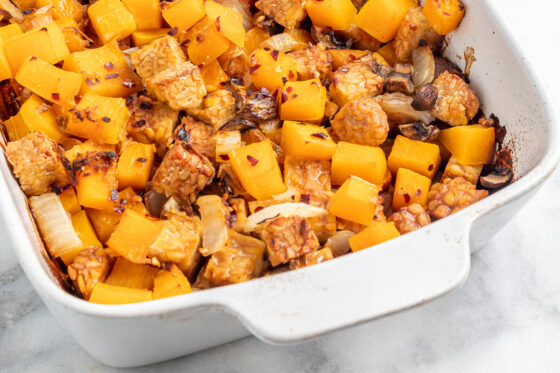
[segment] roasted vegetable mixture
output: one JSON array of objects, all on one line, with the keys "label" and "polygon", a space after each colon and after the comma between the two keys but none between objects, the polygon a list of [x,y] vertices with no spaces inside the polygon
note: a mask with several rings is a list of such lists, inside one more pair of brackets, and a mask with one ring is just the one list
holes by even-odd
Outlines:
[{"label": "roasted vegetable mixture", "polygon": [[6,156],[28,201],[47,251],[71,291],[90,302],[109,304],[133,303],[182,294],[318,264],[413,231],[475,203],[512,180],[511,163],[501,145],[505,131],[495,116],[485,116],[466,73],[442,56],[445,35],[457,29],[466,10],[460,0],[426,0],[422,8],[415,0],[177,0],[170,2],[155,0],[0,0],[0,92]]}]

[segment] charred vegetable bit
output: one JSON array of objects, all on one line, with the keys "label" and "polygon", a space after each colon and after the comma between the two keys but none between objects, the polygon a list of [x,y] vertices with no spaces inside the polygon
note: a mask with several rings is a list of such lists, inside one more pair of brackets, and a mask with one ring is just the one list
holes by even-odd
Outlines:
[{"label": "charred vegetable bit", "polygon": [[58,263],[74,294],[93,303],[112,304],[132,303],[172,296],[192,297],[191,292],[240,282],[323,263],[416,230],[467,207],[514,180],[512,155],[504,143],[506,131],[496,116],[484,117],[467,73],[442,55],[444,36],[458,27],[466,10],[461,0],[262,0],[252,1],[212,0],[106,0],[92,1],[19,0],[4,2],[0,26],[4,49],[0,51],[0,115],[8,141],[4,153],[29,203],[50,258]]}]

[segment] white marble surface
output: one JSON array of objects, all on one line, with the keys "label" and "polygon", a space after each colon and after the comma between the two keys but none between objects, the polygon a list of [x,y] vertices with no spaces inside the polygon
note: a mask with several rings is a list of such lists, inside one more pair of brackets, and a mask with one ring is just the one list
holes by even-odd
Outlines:
[{"label": "white marble surface", "polygon": [[[472,271],[466,284],[457,292],[417,309],[369,324],[336,333],[308,343],[290,347],[275,347],[264,344],[254,338],[248,338],[183,358],[137,369],[142,372],[191,371],[255,372],[259,371],[332,372],[483,372],[496,371],[519,372],[545,372],[560,371],[560,240],[558,236],[560,225],[560,171],[557,171],[537,195],[487,246],[472,257]],[[38,298],[21,270],[0,225],[0,372],[72,372],[76,371],[105,372],[119,371],[105,366],[88,356],[57,323]],[[529,58],[546,74],[548,87],[560,87],[560,50],[551,42],[558,36],[557,17],[560,7],[549,0],[496,0],[525,49]],[[560,94],[556,100],[560,108]]]}]

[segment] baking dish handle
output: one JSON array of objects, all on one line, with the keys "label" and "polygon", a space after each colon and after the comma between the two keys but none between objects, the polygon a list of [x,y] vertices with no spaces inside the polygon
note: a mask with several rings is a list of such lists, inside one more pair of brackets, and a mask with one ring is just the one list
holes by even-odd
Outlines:
[{"label": "baking dish handle", "polygon": [[223,305],[228,309],[255,335],[266,342],[280,344],[306,340],[342,328],[354,325],[412,307],[436,298],[459,287],[467,277],[470,267],[469,237],[473,220],[463,213],[459,213],[414,232],[376,246],[311,267],[254,280],[262,283],[254,287],[250,282],[234,288],[223,301]]}]

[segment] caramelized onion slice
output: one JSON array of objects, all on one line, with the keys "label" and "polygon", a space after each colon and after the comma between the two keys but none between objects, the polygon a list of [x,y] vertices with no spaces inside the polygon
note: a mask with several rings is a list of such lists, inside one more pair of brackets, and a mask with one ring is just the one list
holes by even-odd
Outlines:
[{"label": "caramelized onion slice", "polygon": [[426,84],[432,83],[434,79],[435,75],[435,60],[432,52],[430,48],[426,46],[422,46],[415,49],[412,53],[412,59],[414,68],[413,81],[416,88],[418,89]]},{"label": "caramelized onion slice", "polygon": [[405,95],[401,93],[389,93],[378,97],[378,101],[392,123],[397,124],[405,124],[419,121],[425,124],[429,124],[435,120],[434,115],[426,111],[417,111],[412,108],[413,97]]}]

